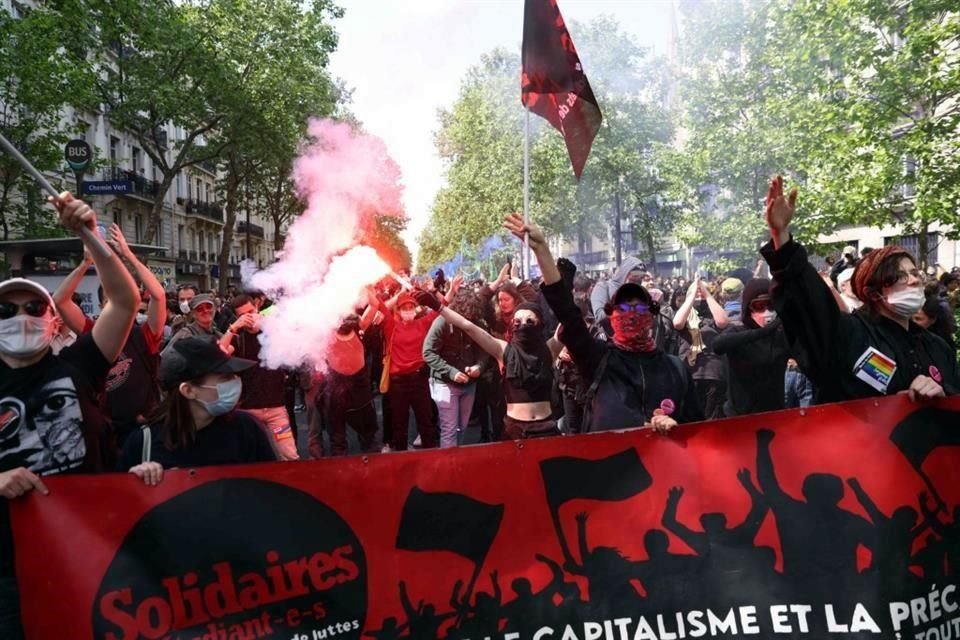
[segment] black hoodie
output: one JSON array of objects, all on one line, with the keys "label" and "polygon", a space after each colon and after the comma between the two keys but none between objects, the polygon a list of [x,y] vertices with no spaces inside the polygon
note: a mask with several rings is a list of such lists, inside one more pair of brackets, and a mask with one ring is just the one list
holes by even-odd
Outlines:
[{"label": "black hoodie", "polygon": [[770,281],[764,278],[755,278],[746,284],[743,294],[742,313],[742,324],[733,325],[715,339],[713,346],[715,353],[726,356],[728,375],[728,397],[724,407],[724,415],[729,416],[742,415],[784,409],[784,380],[787,360],[789,356],[788,344],[779,318],[762,328],[754,322],[750,312],[750,305],[755,298],[768,292]]}]

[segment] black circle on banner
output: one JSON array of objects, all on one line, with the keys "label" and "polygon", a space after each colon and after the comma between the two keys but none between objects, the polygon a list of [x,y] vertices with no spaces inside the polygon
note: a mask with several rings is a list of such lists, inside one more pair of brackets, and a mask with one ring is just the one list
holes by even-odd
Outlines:
[{"label": "black circle on banner", "polygon": [[270,638],[314,637],[313,631],[325,630],[325,639],[360,639],[367,607],[367,572],[365,555],[358,538],[343,518],[308,493],[282,484],[254,479],[225,479],[205,483],[156,506],[145,514],[129,532],[103,577],[93,607],[93,636],[99,640],[159,639],[224,640],[235,637]]}]

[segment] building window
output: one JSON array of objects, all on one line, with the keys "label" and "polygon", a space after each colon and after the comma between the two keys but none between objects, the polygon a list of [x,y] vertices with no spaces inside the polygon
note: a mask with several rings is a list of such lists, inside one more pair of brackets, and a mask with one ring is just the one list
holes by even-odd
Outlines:
[{"label": "building window", "polygon": [[[916,260],[921,261],[919,241],[919,234],[912,234],[905,236],[899,236],[887,237],[883,240],[885,245],[898,245],[910,253]],[[926,265],[935,265],[939,264],[938,256],[939,240],[939,234],[936,232],[931,232],[927,234],[927,250]]]},{"label": "building window", "polygon": [[112,135],[110,138],[110,160],[112,165],[116,166],[118,161],[120,140]]},{"label": "building window", "polygon": [[178,225],[177,236],[177,246],[178,250],[184,250],[184,225],[180,224],[182,225]]},{"label": "building window", "polygon": [[157,227],[157,232],[156,239],[154,243],[155,246],[165,246],[164,237],[164,221],[162,220],[158,220]]},{"label": "building window", "polygon": [[122,220],[122,210],[116,207],[113,211],[113,222],[122,229],[123,225]]},{"label": "building window", "polygon": [[135,241],[138,243],[142,241],[143,233],[143,217],[141,214],[137,214],[134,219],[135,223]]},{"label": "building window", "polygon": [[142,169],[140,153],[141,155],[141,151],[139,148],[134,146],[131,151],[131,157],[132,169],[135,173],[140,171]]},{"label": "building window", "polygon": [[194,199],[199,202],[201,199],[201,182],[200,178],[195,180],[196,189]]}]

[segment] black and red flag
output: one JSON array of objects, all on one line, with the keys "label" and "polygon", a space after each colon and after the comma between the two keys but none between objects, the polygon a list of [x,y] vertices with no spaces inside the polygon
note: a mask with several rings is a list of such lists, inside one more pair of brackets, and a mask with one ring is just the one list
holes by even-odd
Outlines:
[{"label": "black and red flag", "polygon": [[575,175],[579,179],[602,120],[600,109],[583,69],[574,44],[566,27],[556,0],[525,0],[524,27],[522,50],[522,103],[531,111],[544,118],[563,134]]}]

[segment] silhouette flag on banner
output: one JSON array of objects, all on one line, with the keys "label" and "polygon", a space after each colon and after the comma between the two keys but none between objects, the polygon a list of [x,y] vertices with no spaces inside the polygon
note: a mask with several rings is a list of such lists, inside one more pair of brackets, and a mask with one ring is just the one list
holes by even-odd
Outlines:
[{"label": "silhouette flag on banner", "polygon": [[891,433],[890,438],[915,468],[919,470],[925,460],[932,451],[942,446],[960,446],[960,413],[932,407],[924,407],[913,412],[898,424]]},{"label": "silhouette flag on banner", "polygon": [[403,507],[396,543],[396,548],[411,551],[449,551],[471,560],[478,565],[482,564],[499,529],[503,515],[504,508],[502,504],[493,505],[478,501],[458,493],[429,493],[413,486]]},{"label": "silhouette flag on banner", "polygon": [[550,509],[555,512],[560,505],[572,499],[587,499],[607,501],[614,501],[627,499],[647,489],[652,484],[652,479],[633,447],[605,458],[594,460],[571,457],[561,457],[548,459],[541,462],[540,466]]},{"label": "silhouette flag on banner", "polygon": [[945,505],[936,489],[922,468],[924,462],[931,452],[940,447],[960,445],[960,412],[931,407],[923,407],[911,413],[894,428],[890,435],[890,439],[904,455],[922,478],[941,507]]},{"label": "silhouette flag on banner", "polygon": [[555,0],[525,0],[522,54],[522,103],[531,111],[544,118],[563,135],[575,176],[579,179],[602,120],[601,111],[584,72],[574,45]]}]

